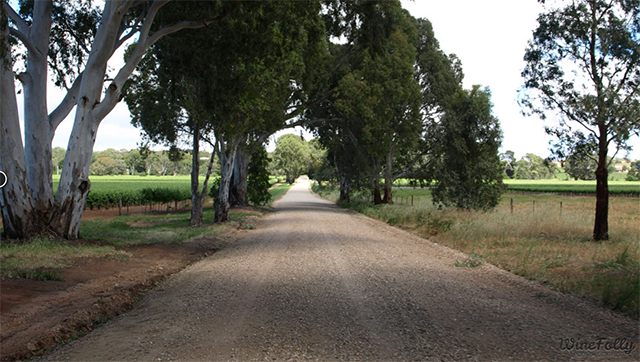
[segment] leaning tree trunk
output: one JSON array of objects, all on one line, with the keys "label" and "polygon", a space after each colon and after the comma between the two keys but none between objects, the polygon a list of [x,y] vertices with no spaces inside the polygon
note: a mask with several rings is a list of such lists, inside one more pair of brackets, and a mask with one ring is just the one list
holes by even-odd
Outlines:
[{"label": "leaning tree trunk", "polygon": [[248,199],[248,183],[247,181],[249,164],[251,159],[251,154],[247,152],[245,145],[239,145],[237,149],[233,169],[233,174],[230,195],[230,201],[231,205],[240,205],[245,206],[249,204]]},{"label": "leaning tree trunk", "polygon": [[608,186],[607,151],[606,142],[601,141],[600,144],[598,165],[596,171],[596,210],[593,239],[599,241],[608,240],[608,209],[609,197]]},{"label": "leaning tree trunk", "polygon": [[392,204],[393,202],[392,194],[393,178],[393,163],[394,151],[392,150],[386,157],[385,178],[384,197],[382,201],[383,203]]},{"label": "leaning tree trunk", "polygon": [[190,227],[201,227],[203,220],[203,211],[204,203],[208,188],[208,184],[212,170],[213,163],[216,151],[212,152],[210,157],[206,174],[201,192],[199,186],[200,164],[199,150],[200,134],[200,128],[198,123],[196,120],[192,128],[193,132],[193,146],[192,157],[191,180],[191,187],[192,203],[190,223]]},{"label": "leaning tree trunk", "polygon": [[343,176],[339,176],[339,182],[340,190],[339,201],[350,202],[350,196],[349,183],[348,179],[346,175],[341,175]]},{"label": "leaning tree trunk", "polygon": [[49,216],[50,229],[61,237],[68,239],[77,239],[79,235],[79,227],[87,196],[90,189],[89,172],[92,152],[100,122],[113,109],[120,99],[120,88],[132,70],[131,58],[137,59],[138,55],[134,54],[105,90],[104,85],[107,63],[113,52],[113,46],[117,37],[120,20],[124,14],[118,12],[118,3],[106,1],[102,16],[102,20],[93,42],[91,52],[88,58],[79,87],[73,128],[69,140],[54,206]]},{"label": "leaning tree trunk", "polygon": [[[200,194],[199,187],[199,173],[200,169],[199,150],[199,128],[196,121],[193,127],[193,143],[192,158],[191,181],[191,195],[192,203],[190,223],[189,222],[190,227],[200,227],[203,219],[203,199]],[[203,189],[203,193],[207,192]]]},{"label": "leaning tree trunk", "polygon": [[373,189],[373,197],[374,205],[379,205],[383,203],[381,195],[379,177],[376,176],[373,181],[372,183]]}]

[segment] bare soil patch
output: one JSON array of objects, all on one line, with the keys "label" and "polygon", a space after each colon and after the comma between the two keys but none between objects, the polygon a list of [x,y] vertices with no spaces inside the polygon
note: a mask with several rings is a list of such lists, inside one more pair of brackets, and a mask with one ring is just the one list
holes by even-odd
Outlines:
[{"label": "bare soil patch", "polygon": [[[214,253],[234,237],[229,233],[216,238],[204,238],[181,244],[151,244],[116,248],[127,252],[131,257],[124,259],[103,258],[95,259],[78,259],[73,266],[61,270],[62,281],[40,281],[19,278],[0,280],[0,322],[1,326],[0,361],[28,358],[42,353],[59,343],[83,334],[102,322],[129,309],[149,290],[168,277],[194,262]],[[98,210],[85,213],[87,218],[109,218],[118,215],[118,210]],[[152,225],[137,224],[132,226],[143,227]]]}]

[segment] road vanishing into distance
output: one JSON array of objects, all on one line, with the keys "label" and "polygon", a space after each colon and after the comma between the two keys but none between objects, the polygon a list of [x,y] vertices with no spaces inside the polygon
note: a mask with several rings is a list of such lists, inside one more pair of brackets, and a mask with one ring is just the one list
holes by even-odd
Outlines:
[{"label": "road vanishing into distance", "polygon": [[132,311],[116,317],[82,338],[60,347],[38,360],[107,361],[336,361],[393,361],[464,360],[477,361],[640,360],[637,321],[621,316],[578,298],[562,294],[486,264],[476,268],[454,267],[466,255],[324,201],[310,192],[308,180],[301,179],[275,206],[276,211],[260,219],[253,230],[242,232],[239,239],[213,255],[190,266],[147,294]]}]

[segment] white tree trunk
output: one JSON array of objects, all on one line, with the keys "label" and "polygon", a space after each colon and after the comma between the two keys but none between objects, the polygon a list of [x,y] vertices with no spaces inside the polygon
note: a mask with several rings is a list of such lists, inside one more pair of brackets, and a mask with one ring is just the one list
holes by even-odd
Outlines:
[{"label": "white tree trunk", "polygon": [[102,19],[92,46],[91,53],[87,61],[79,89],[74,123],[67,149],[64,164],[56,197],[56,208],[52,216],[52,226],[63,238],[74,239],[79,237],[78,231],[87,195],[90,189],[89,172],[92,152],[100,122],[115,106],[119,100],[121,85],[131,73],[124,70],[131,64],[129,61],[107,88],[103,100],[102,95],[107,63],[113,53],[118,36],[118,30],[123,14],[118,2],[106,1],[102,15]]},{"label": "white tree trunk", "polygon": [[4,231],[4,235],[9,238],[24,238],[28,236],[32,222],[33,208],[28,186],[24,155],[15,90],[14,76],[11,67],[10,53],[8,52],[0,62],[0,168],[7,176],[7,183],[0,191],[0,204]]},{"label": "white tree trunk", "polygon": [[49,34],[51,26],[51,15],[52,5],[51,1],[39,1],[34,3],[34,12],[33,17],[38,20],[33,23],[29,35],[33,48],[29,50],[29,56],[26,63],[26,71],[19,75],[24,91],[25,160],[27,168],[27,173],[30,192],[36,209],[46,214],[53,204],[52,176],[52,157],[51,144],[55,131],[50,125],[47,104],[47,55],[49,43]]},{"label": "white tree trunk", "polygon": [[[77,117],[72,130],[61,174],[54,210],[52,216],[52,228],[64,238],[73,239],[78,238],[80,222],[85,203],[91,184],[89,180],[89,170],[91,162],[92,150],[95,142],[98,125],[88,113],[87,117]],[[81,114],[79,105],[79,111],[76,115]]]},{"label": "white tree trunk", "polygon": [[201,194],[199,190],[199,171],[200,165],[199,154],[200,130],[196,121],[193,130],[193,142],[192,159],[191,182],[191,191],[192,205],[190,223],[190,227],[200,227],[203,219],[203,211],[204,195],[206,192],[206,188]]},{"label": "white tree trunk", "polygon": [[231,186],[231,205],[248,205],[248,167],[251,160],[251,154],[247,152],[245,145],[239,145],[236,152],[235,162],[233,168],[233,183]]}]

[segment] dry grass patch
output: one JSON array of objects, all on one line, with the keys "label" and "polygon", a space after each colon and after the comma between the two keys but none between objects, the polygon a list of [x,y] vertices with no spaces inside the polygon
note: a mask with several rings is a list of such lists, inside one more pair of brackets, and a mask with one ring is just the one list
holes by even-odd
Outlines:
[{"label": "dry grass patch", "polygon": [[575,293],[601,300],[604,305],[638,316],[640,295],[639,266],[640,211],[638,198],[612,198],[610,202],[610,241],[596,242],[591,240],[594,219],[595,199],[588,197],[561,198],[554,196],[531,196],[514,200],[514,212],[511,213],[510,198],[506,198],[497,209],[489,213],[448,211],[448,217],[454,221],[451,228],[434,236],[428,230],[416,229],[423,235],[431,235],[434,240],[469,254],[478,254],[491,263],[514,273],[552,286],[564,292]]}]

